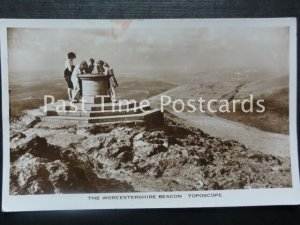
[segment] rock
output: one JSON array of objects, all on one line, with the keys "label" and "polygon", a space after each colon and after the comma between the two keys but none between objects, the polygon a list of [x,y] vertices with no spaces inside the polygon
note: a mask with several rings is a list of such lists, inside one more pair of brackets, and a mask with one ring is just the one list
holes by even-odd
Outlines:
[{"label": "rock", "polygon": [[[72,193],[147,191],[178,191],[201,190],[216,190],[238,188],[291,187],[290,159],[286,158],[276,157],[258,152],[254,152],[237,142],[213,137],[176,120],[174,116],[172,121],[167,119],[165,127],[158,130],[150,131],[140,127],[98,126],[80,128],[76,127],[57,127],[46,130],[46,126],[37,125],[19,133],[20,127],[12,131],[11,146],[10,194]],[[67,135],[71,136],[66,145],[64,139]],[[57,135],[57,131],[52,129],[58,129],[65,135]],[[35,133],[42,135],[31,135]],[[67,133],[69,128],[71,133]]]},{"label": "rock", "polygon": [[[84,162],[79,159],[71,150],[59,150],[57,146],[50,146],[45,139],[35,136],[18,147],[17,154],[13,154],[16,158],[11,165],[10,194],[23,194],[68,193],[86,193],[106,191],[108,188],[118,192],[127,191],[132,191],[133,187],[125,182],[120,182],[113,179],[99,179],[94,170],[94,164],[88,161]],[[49,154],[47,151],[39,151],[41,148],[49,150],[49,147],[56,149]],[[20,155],[23,151],[24,155]]]},{"label": "rock", "polygon": [[223,189],[219,184],[218,182],[212,182],[208,184],[207,187],[208,190],[222,190]]},{"label": "rock", "polygon": [[16,159],[20,156],[21,156],[27,152],[37,157],[53,157],[59,157],[55,148],[55,147],[48,145],[47,140],[44,138],[39,137],[38,135],[33,135],[35,136],[27,137],[27,138],[24,142],[15,148],[11,150],[11,161],[17,160]]},{"label": "rock", "polygon": [[184,144],[180,141],[181,140],[173,136],[169,136],[167,140],[168,144],[168,146],[175,145],[184,146]]},{"label": "rock", "polygon": [[122,152],[117,156],[117,160],[118,158],[120,162],[124,162],[125,163],[131,161],[132,161],[133,157],[132,151],[124,151],[126,152]]},{"label": "rock", "polygon": [[182,157],[187,158],[188,158],[189,155],[187,150],[185,149],[181,151],[181,153]]},{"label": "rock", "polygon": [[199,180],[196,181],[197,187],[196,185],[197,189],[202,189],[204,186],[205,185],[203,181],[199,179]]},{"label": "rock", "polygon": [[138,133],[138,134],[134,136],[134,140],[137,141],[142,140],[144,136],[144,132],[140,132],[142,133]]},{"label": "rock", "polygon": [[45,167],[49,174],[48,178],[54,188],[54,193],[63,193],[67,187],[71,182],[69,178],[69,175],[68,166],[60,161],[61,160],[56,160],[46,164]]},{"label": "rock", "polygon": [[147,154],[148,157],[150,157],[159,153],[168,151],[168,150],[164,145],[160,144],[158,145],[153,145],[149,152]]},{"label": "rock", "polygon": [[151,165],[146,162],[142,162],[140,163],[134,167],[134,172],[146,173],[151,167]]},{"label": "rock", "polygon": [[155,178],[157,178],[162,177],[162,176],[164,172],[165,171],[161,168],[158,168],[154,170],[152,174]]},{"label": "rock", "polygon": [[117,170],[121,168],[122,166],[122,164],[121,163],[117,163],[115,167],[113,168]]},{"label": "rock", "polygon": [[20,132],[19,132],[12,134],[10,137],[10,141],[19,141],[21,139],[26,137],[26,135]]},{"label": "rock", "polygon": [[251,154],[250,156],[249,154],[249,159],[251,159],[258,162],[262,162],[263,160],[263,155],[261,154]]},{"label": "rock", "polygon": [[28,153],[25,153],[13,163],[11,167],[10,182],[10,189],[13,194],[17,193],[22,194],[36,194],[49,193],[53,193],[53,188],[51,184],[47,181],[48,175],[47,171],[45,169],[46,160],[44,159],[38,158]]},{"label": "rock", "polygon": [[116,146],[116,147],[115,149],[113,145],[113,148],[110,149],[109,152],[108,151],[110,157],[115,157],[117,156],[124,151],[125,151],[129,148],[131,147],[124,145],[120,145],[122,146]]},{"label": "rock", "polygon": [[227,140],[228,141],[224,141],[223,144],[223,145],[228,147],[229,148],[233,147],[234,145],[233,141]]}]

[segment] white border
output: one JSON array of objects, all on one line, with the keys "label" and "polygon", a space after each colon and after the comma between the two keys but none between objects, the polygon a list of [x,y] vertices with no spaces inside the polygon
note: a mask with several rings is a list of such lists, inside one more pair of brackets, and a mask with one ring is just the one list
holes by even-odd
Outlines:
[{"label": "white border", "polygon": [[[289,79],[290,138],[290,147],[292,170],[292,188],[237,190],[181,192],[157,192],[153,193],[145,192],[140,193],[78,194],[25,195],[19,196],[9,195],[9,99],[8,66],[7,28],[105,28],[120,27],[121,25],[114,22],[117,20],[60,20],[44,19],[34,20],[30,19],[26,20],[18,19],[1,19],[0,24],[1,46],[1,59],[2,99],[3,147],[3,180],[2,203],[2,210],[7,212],[12,211],[25,211],[85,209],[148,208],[165,208],[208,207],[245,206],[268,205],[294,205],[300,203],[300,189],[297,138],[297,98],[297,88],[296,29],[296,18],[271,18],[267,19],[162,19],[132,20],[131,27],[142,29],[163,27],[272,27],[289,26],[290,47],[289,45]],[[153,194],[157,195],[164,194],[182,194],[183,199],[129,200],[88,200],[88,196],[115,196],[138,195],[146,195]],[[188,198],[189,193],[199,193],[203,194],[212,193],[221,193],[223,198]]]}]

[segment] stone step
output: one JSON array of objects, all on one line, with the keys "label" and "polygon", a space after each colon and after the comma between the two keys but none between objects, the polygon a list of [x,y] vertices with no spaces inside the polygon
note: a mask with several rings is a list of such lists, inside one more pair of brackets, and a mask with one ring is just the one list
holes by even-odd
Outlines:
[{"label": "stone step", "polygon": [[42,117],[47,116],[45,115],[47,114],[42,111],[38,109],[33,109],[31,110],[25,110],[25,113],[33,119],[40,119]]},{"label": "stone step", "polygon": [[120,108],[119,110],[112,110],[92,111],[78,111],[72,112],[74,111],[57,112],[56,110],[48,110],[47,112],[47,116],[61,116],[80,117],[99,117],[110,116],[119,115],[136,114],[141,113],[144,111],[150,110],[150,107],[148,106],[137,106],[139,107],[127,108],[123,108],[125,109]]},{"label": "stone step", "polygon": [[105,123],[109,122],[126,121],[135,121],[148,120],[148,124],[153,122],[150,121],[156,121],[158,116],[161,124],[161,118],[163,121],[163,117],[162,114],[159,109],[153,109],[148,111],[136,114],[117,115],[111,116],[93,117],[89,117],[59,116],[46,116],[40,119],[43,121],[48,122],[57,122],[62,120],[66,120],[71,121],[74,123],[82,123],[86,124],[93,123]]},{"label": "stone step", "polygon": [[67,120],[77,124],[78,123],[86,123],[84,124],[93,123],[103,123],[121,121],[125,121],[142,120],[144,119],[143,115],[139,114],[133,114],[129,115],[115,116],[95,117],[94,118],[88,117],[83,117],[57,116],[47,116],[42,118],[41,120],[47,122],[56,122],[62,120]]},{"label": "stone step", "polygon": [[[110,103],[98,104],[87,104],[82,105],[82,103],[73,103],[74,106],[70,105],[70,102],[67,101],[66,103],[65,110],[70,110],[74,111],[76,106],[77,111],[82,111],[82,107],[85,111],[97,111],[110,110],[115,109],[115,110],[131,108],[139,106],[139,103],[137,102]],[[56,103],[51,104],[47,104],[45,108],[45,106],[42,106],[38,108],[43,112],[45,112],[44,108],[45,109],[46,108],[46,111],[56,111],[56,107],[62,108],[62,103],[54,102]]]},{"label": "stone step", "polygon": [[120,121],[108,122],[102,123],[100,124],[104,126],[107,125],[121,125],[119,124],[128,125],[141,125],[139,126],[145,125],[145,121],[143,120],[131,120],[133,121],[127,120],[129,121]]},{"label": "stone step", "polygon": [[98,117],[90,118],[88,119],[88,123],[98,123],[111,122],[122,121],[127,120],[125,121],[140,120],[144,120],[144,115],[140,114],[129,114],[131,115],[114,116]]},{"label": "stone step", "polygon": [[54,120],[42,121],[41,124],[42,122],[41,126],[52,127],[50,128],[67,127],[71,126],[84,127],[99,126],[145,126],[145,122],[144,120],[140,120],[116,121],[111,122],[95,123],[88,123],[85,121],[78,121],[74,122],[73,120],[56,120],[52,119]]},{"label": "stone step", "polygon": [[112,110],[114,108],[115,110],[124,109],[136,107],[140,106],[138,102],[128,102],[126,103],[121,104],[117,103],[110,103],[100,104],[86,105],[86,110],[95,111],[108,110]]},{"label": "stone step", "polygon": [[[107,103],[111,102],[110,96],[108,95],[104,95],[100,96],[84,96],[83,98],[85,103],[92,104],[96,104]],[[81,103],[81,100],[80,101]]]}]

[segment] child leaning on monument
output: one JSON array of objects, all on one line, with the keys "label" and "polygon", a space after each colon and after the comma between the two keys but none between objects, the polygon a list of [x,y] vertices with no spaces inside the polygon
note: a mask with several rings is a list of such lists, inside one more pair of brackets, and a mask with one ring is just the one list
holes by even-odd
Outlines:
[{"label": "child leaning on monument", "polygon": [[116,88],[119,86],[117,81],[115,77],[114,70],[111,68],[110,67],[107,74],[109,77],[109,93],[111,100],[111,102],[115,103],[116,102],[117,102],[116,94],[115,89]]},{"label": "child leaning on monument", "polygon": [[105,69],[104,68],[104,61],[100,60],[98,61],[97,62],[97,70],[98,74],[104,73]]},{"label": "child leaning on monument", "polygon": [[80,92],[81,88],[80,81],[81,81],[78,77],[78,75],[82,74],[87,73],[88,65],[86,61],[82,61],[80,64],[76,65],[74,69],[72,74],[71,79],[73,86],[72,97],[71,101],[73,102],[77,102],[76,98],[77,96]]},{"label": "child leaning on monument", "polygon": [[95,60],[92,58],[90,59],[89,60],[88,64],[88,68],[86,72],[87,73],[92,73],[94,69],[94,64]]}]

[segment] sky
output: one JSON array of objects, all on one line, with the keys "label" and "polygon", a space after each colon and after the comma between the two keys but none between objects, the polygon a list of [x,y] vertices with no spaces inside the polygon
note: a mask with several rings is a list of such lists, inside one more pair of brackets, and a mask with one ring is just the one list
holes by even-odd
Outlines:
[{"label": "sky", "polygon": [[96,60],[102,59],[110,64],[117,72],[135,72],[150,71],[156,73],[162,71],[194,73],[229,68],[261,68],[278,73],[288,74],[288,59],[289,31],[287,27],[205,27],[147,26],[140,28],[127,24],[108,28],[87,29],[27,28],[8,28],[8,37],[9,72],[29,71],[63,71],[67,53],[71,51],[75,52],[77,56],[74,62],[76,64],[83,60],[87,60],[92,57]]}]

